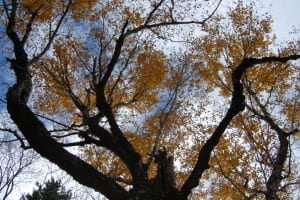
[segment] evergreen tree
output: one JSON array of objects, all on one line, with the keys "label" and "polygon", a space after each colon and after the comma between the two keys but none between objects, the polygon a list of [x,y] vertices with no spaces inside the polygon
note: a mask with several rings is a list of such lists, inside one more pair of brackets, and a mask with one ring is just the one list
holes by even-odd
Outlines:
[{"label": "evergreen tree", "polygon": [[30,194],[23,195],[20,200],[70,200],[72,195],[70,190],[66,191],[65,187],[61,185],[61,181],[59,180],[55,180],[52,178],[46,182],[44,186],[43,187],[40,183],[36,183],[38,189],[36,189]]}]

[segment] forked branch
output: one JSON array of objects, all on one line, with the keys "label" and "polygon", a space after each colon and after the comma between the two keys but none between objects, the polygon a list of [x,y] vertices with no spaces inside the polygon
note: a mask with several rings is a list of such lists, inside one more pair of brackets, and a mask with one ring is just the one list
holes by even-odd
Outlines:
[{"label": "forked branch", "polygon": [[[292,60],[296,60],[300,58],[300,55],[291,55],[284,57],[279,57],[271,56],[273,57],[251,58],[247,58],[243,59],[241,63],[233,70],[232,75],[232,80],[233,90],[231,102],[230,106],[227,112],[212,135],[206,142],[201,149],[199,153],[197,162],[193,170],[186,181],[181,189],[181,194],[183,199],[186,199],[190,193],[192,189],[198,185],[198,182],[202,175],[204,171],[209,168],[209,160],[212,152],[215,147],[218,143],[220,138],[234,117],[245,108],[245,97],[243,94],[243,86],[241,83],[241,79],[246,70],[256,65],[271,62],[278,62],[285,63]],[[273,171],[273,177],[270,177],[269,182],[278,182],[275,180],[273,180],[278,173],[282,164],[282,159],[278,159],[276,162],[276,170]],[[280,150],[280,154],[285,152]],[[268,184],[271,185],[271,183]]]}]

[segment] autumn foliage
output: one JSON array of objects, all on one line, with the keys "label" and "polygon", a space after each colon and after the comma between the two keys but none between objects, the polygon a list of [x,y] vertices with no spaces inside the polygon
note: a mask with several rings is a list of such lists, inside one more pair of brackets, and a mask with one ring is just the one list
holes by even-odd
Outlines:
[{"label": "autumn foliage", "polygon": [[[16,84],[7,92],[7,110],[24,138],[21,142],[22,146],[32,148],[65,171],[81,184],[92,188],[111,199],[211,199],[287,199],[293,197],[293,191],[300,187],[290,143],[299,122],[299,43],[291,42],[274,51],[275,36],[272,31],[272,19],[269,14],[259,14],[255,2],[234,1],[227,10],[218,11],[222,1],[154,1],[76,1],[13,0],[3,2],[1,18],[8,37],[12,41],[14,57],[7,59],[16,75]],[[75,152],[67,147],[77,147]]]}]

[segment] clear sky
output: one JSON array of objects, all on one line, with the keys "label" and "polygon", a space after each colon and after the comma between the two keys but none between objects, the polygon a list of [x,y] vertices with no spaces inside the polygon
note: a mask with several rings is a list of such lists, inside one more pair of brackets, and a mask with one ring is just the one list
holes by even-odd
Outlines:
[{"label": "clear sky", "polygon": [[296,37],[296,35],[289,34],[293,29],[293,27],[296,27],[299,31],[298,37],[299,39],[300,29],[300,0],[268,0],[265,2],[269,2],[269,4],[272,4],[269,9],[267,9],[272,15],[274,22],[274,27],[278,40],[282,41],[283,40],[291,39],[292,37]]}]

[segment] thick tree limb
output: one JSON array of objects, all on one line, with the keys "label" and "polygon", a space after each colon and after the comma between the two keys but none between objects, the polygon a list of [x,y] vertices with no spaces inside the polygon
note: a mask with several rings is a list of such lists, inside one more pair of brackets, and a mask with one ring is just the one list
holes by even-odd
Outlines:
[{"label": "thick tree limb", "polygon": [[64,170],[80,183],[99,191],[109,198],[114,199],[119,199],[120,195],[124,197],[125,200],[128,194],[123,188],[87,163],[83,161],[79,158],[73,155],[67,151],[58,143],[50,137],[49,133],[44,126],[38,119],[30,110],[26,105],[22,104],[14,104],[10,98],[13,97],[10,93],[15,91],[11,90],[8,94],[8,110],[12,118],[18,127],[22,132],[31,146],[40,154],[45,157],[50,161],[58,165],[62,169]]},{"label": "thick tree limb", "polygon": [[[204,171],[209,168],[209,160],[212,152],[216,145],[217,145],[220,138],[233,118],[241,111],[245,108],[244,102],[245,98],[243,94],[243,87],[241,83],[241,79],[243,74],[247,69],[259,64],[270,62],[280,62],[285,63],[291,60],[295,60],[300,58],[300,55],[291,55],[286,57],[274,57],[250,58],[246,58],[233,70],[232,75],[233,92],[230,106],[225,116],[220,123],[212,135],[202,147],[199,153],[197,162],[193,170],[184,184],[181,189],[182,199],[186,199],[189,194],[190,194],[192,189],[198,185],[198,182]],[[277,184],[278,175],[281,167],[284,160],[281,158],[276,161],[276,169],[274,169],[269,181],[268,185],[272,185],[271,182]],[[286,152],[280,149],[280,154]],[[281,137],[280,140],[284,140]]]},{"label": "thick tree limb", "polygon": [[[96,104],[101,114],[107,117],[110,127],[112,135],[112,140],[116,144],[108,146],[113,147],[114,151],[123,161],[127,166],[130,171],[133,178],[133,184],[138,185],[143,182],[147,179],[147,174],[143,166],[140,155],[135,151],[133,147],[126,138],[116,122],[113,113],[111,105],[108,102],[105,95],[105,88],[108,81],[113,71],[121,53],[121,50],[123,46],[126,36],[125,34],[128,23],[128,21],[126,21],[123,26],[115,47],[114,52],[110,61],[106,68],[107,70],[103,76],[101,80],[96,87]],[[95,124],[92,127],[97,128]]]},{"label": "thick tree limb", "polygon": [[7,95],[7,109],[11,118],[15,123],[23,134],[32,148],[33,148],[41,155],[57,165],[71,175],[75,179],[82,184],[95,189],[111,199],[118,199],[121,195],[125,199],[129,199],[129,194],[113,180],[107,177],[87,163],[65,150],[62,145],[52,138],[51,137],[49,132],[44,125],[35,115],[26,104],[31,91],[31,75],[28,68],[29,62],[25,51],[23,45],[25,41],[21,41],[18,35],[15,31],[15,18],[17,6],[16,1],[12,1],[13,5],[13,9],[12,9],[7,27],[7,34],[13,43],[14,47],[15,59],[10,60],[11,64],[16,76],[17,81],[15,85],[8,90]]},{"label": "thick tree limb", "polygon": [[278,195],[277,197],[277,193],[279,190],[280,184],[283,178],[282,175],[283,170],[284,172],[284,164],[287,158],[288,151],[289,147],[289,143],[287,138],[290,134],[281,129],[274,121],[270,116],[266,109],[261,103],[255,93],[249,88],[247,88],[249,92],[254,98],[256,103],[259,107],[261,110],[263,114],[261,114],[256,110],[249,107],[247,108],[250,110],[256,115],[270,125],[270,126],[276,133],[279,139],[279,148],[277,152],[276,158],[274,163],[272,163],[272,170],[271,175],[268,180],[266,184],[267,191],[265,193],[266,199],[269,200],[279,199]]}]

